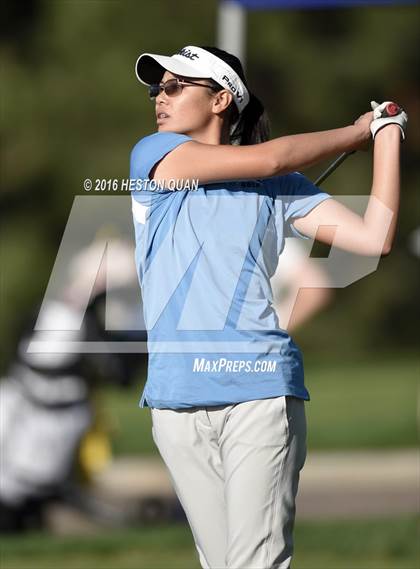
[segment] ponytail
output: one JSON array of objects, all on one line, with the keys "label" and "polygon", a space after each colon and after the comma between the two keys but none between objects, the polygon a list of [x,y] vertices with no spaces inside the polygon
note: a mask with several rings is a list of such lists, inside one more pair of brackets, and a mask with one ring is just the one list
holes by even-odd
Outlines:
[{"label": "ponytail", "polygon": [[268,116],[260,100],[254,94],[250,93],[250,100],[237,120],[232,122],[230,140],[231,144],[242,145],[248,145],[257,144],[269,140],[270,134],[270,125]]}]

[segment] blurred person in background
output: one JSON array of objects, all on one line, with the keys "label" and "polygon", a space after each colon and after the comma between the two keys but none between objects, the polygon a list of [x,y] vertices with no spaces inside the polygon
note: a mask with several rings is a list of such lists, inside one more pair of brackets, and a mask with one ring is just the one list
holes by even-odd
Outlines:
[{"label": "blurred person in background", "polygon": [[[104,251],[106,243],[98,239],[74,255],[69,264],[69,284],[62,294],[62,298],[48,303],[35,327],[36,318],[30,319],[19,341],[16,356],[10,367],[7,375],[0,383],[0,441],[2,457],[0,472],[0,532],[15,532],[42,527],[45,522],[45,508],[51,501],[64,500],[96,516],[109,515],[109,510],[100,507],[100,503],[86,502],[87,495],[81,490],[112,458],[109,434],[100,401],[97,396],[100,386],[107,383],[124,387],[132,384],[144,359],[140,354],[86,353],[69,350],[32,352],[27,350],[30,342],[88,342],[133,339],[145,339],[144,332],[131,334],[105,331],[105,309],[107,274],[113,270],[114,280],[121,291],[135,283],[132,245],[123,241],[114,240],[113,246],[119,262],[105,270],[105,263],[101,265],[81,327],[79,325],[82,308],[78,303],[87,286],[86,275],[95,258]],[[124,327],[130,329],[129,323]]]},{"label": "blurred person in background", "polygon": [[[360,255],[384,255],[390,252],[395,233],[399,190],[399,149],[407,118],[402,111],[392,119],[382,117],[386,103],[361,116],[353,125],[338,129],[269,140],[268,124],[262,103],[250,91],[238,58],[214,47],[186,46],[172,57],[142,53],[137,62],[136,73],[154,99],[158,132],[139,140],[131,154],[131,179],[161,182],[160,186],[131,193],[136,237],[136,261],[145,310],[149,352],[148,378],[139,405],[151,407],[153,438],[167,466],[188,519],[202,567],[290,567],[293,550],[293,532],[299,475],[306,458],[306,423],[304,403],[310,396],[304,385],[301,352],[285,329],[281,329],[273,306],[269,279],[274,273],[286,237],[310,237]],[[364,218],[355,214],[296,171],[332,155],[363,147],[372,136],[375,140],[372,194]],[[198,189],[186,192],[192,180],[199,180]],[[179,182],[181,191],[174,191],[173,182]],[[331,224],[340,228],[335,236]]]}]

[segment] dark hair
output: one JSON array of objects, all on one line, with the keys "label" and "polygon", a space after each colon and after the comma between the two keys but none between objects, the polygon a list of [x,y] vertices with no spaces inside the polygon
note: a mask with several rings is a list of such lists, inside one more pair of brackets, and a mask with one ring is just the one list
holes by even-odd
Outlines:
[{"label": "dark hair", "polygon": [[[270,126],[268,116],[262,103],[250,90],[247,83],[241,62],[237,57],[227,52],[216,47],[200,46],[201,48],[206,50],[223,60],[227,64],[237,73],[247,88],[250,96],[250,100],[240,115],[233,100],[229,108],[229,114],[230,140],[231,144],[246,145],[255,144],[267,141],[270,136]],[[212,84],[220,90],[225,88],[212,79],[208,79]],[[232,126],[237,123],[232,132]]]}]

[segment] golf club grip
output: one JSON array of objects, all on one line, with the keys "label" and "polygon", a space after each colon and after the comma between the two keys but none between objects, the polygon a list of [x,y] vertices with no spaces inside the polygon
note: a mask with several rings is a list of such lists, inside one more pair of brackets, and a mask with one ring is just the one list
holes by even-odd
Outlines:
[{"label": "golf club grip", "polygon": [[395,116],[402,112],[402,108],[398,105],[395,103],[389,103],[384,110],[382,114],[383,118]]}]

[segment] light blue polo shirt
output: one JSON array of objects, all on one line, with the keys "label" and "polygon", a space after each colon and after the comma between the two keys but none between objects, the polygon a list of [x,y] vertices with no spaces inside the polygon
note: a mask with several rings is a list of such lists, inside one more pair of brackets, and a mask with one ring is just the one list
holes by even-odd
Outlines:
[{"label": "light blue polo shirt", "polygon": [[131,153],[130,178],[143,188],[132,192],[132,204],[136,243],[136,265],[142,293],[144,316],[148,334],[149,363],[147,380],[140,401],[140,406],[177,409],[195,406],[213,406],[291,394],[309,401],[309,394],[305,386],[301,352],[286,330],[280,328],[274,307],[270,279],[273,275],[286,237],[304,237],[290,224],[294,218],[304,216],[318,204],[332,196],[321,191],[300,173],[264,179],[220,182],[202,185],[194,190],[171,190],[147,185],[148,176],[154,165],[177,146],[192,139],[188,136],[170,132],[158,132],[143,138],[136,144]]}]

